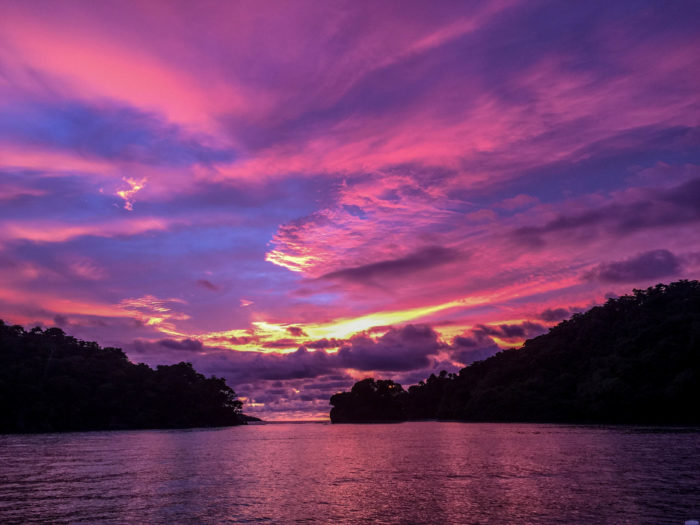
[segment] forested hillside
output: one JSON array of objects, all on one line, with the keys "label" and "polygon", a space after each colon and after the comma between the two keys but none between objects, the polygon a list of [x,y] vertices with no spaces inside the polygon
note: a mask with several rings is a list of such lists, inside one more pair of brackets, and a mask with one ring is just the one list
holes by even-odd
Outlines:
[{"label": "forested hillside", "polygon": [[144,364],[132,364],[119,348],[100,348],[97,343],[78,340],[65,334],[58,328],[25,330],[20,326],[9,326],[0,320],[0,433],[65,431],[107,429],[174,428],[244,424],[245,418],[241,413],[241,403],[234,392],[222,378],[202,376],[188,363],[152,368]]},{"label": "forested hillside", "polygon": [[691,424],[700,424],[700,283],[696,281],[679,281],[666,285],[662,284],[615,299],[562,322],[543,335],[526,341],[522,348],[503,351],[488,359],[474,363],[455,374],[440,374],[406,390],[392,382],[367,379],[356,384],[351,391],[334,395],[331,399],[331,419],[335,422],[421,419],[430,418],[478,421],[526,421]]}]

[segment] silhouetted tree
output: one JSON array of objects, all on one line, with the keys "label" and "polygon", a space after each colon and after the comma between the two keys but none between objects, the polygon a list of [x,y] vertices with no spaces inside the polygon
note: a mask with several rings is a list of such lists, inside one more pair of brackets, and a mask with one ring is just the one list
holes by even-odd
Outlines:
[{"label": "silhouetted tree", "polygon": [[367,378],[356,383],[349,392],[340,393],[332,396],[330,402],[333,406],[330,416],[333,422],[359,421],[375,422],[402,421],[406,419],[403,409],[402,400],[405,393],[401,385],[390,380],[382,380],[376,381],[372,378]]},{"label": "silhouetted tree", "polygon": [[159,366],[154,370],[146,365],[131,363],[119,348],[99,348],[98,343],[81,341],[67,335],[59,328],[25,330],[20,326],[9,326],[0,320],[0,433],[107,429],[172,428],[244,424],[245,418],[241,413],[242,404],[222,378],[204,376],[196,372],[189,362],[168,366]]},{"label": "silhouetted tree", "polygon": [[[523,421],[700,424],[700,282],[684,280],[665,285],[661,284],[615,299],[560,323],[545,334],[526,341],[522,348],[502,351],[490,358],[465,367],[456,375],[440,374],[409,388],[406,394],[398,398],[408,419],[438,418],[477,421]],[[353,420],[358,410],[354,404],[365,401],[342,392],[330,399],[341,403],[344,421]]]}]

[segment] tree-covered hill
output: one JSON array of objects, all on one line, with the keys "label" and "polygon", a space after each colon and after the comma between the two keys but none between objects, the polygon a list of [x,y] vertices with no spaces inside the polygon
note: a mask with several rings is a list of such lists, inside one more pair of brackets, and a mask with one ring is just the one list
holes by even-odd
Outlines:
[{"label": "tree-covered hill", "polygon": [[144,364],[132,364],[119,348],[100,348],[97,343],[78,340],[65,334],[58,328],[25,330],[20,326],[9,326],[0,320],[0,433],[68,431],[109,429],[178,428],[246,424],[241,412],[242,404],[222,378],[202,376],[188,363],[152,368]]},{"label": "tree-covered hill", "polygon": [[[352,391],[337,394],[331,398],[331,418],[333,422],[437,418],[476,421],[531,421],[676,424],[700,424],[700,283],[696,281],[679,281],[666,285],[662,284],[615,299],[562,322],[543,335],[526,341],[522,348],[503,351],[492,357],[464,368],[457,374],[434,376],[404,391],[400,384],[379,390],[373,380],[364,380],[363,398]],[[386,396],[391,396],[393,410],[390,418],[373,410],[372,406],[387,406]]]}]

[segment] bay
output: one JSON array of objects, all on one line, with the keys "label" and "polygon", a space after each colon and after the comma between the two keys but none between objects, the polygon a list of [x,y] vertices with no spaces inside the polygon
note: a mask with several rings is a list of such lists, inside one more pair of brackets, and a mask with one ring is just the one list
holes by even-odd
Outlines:
[{"label": "bay", "polygon": [[413,422],[375,425],[272,424],[214,429],[108,432],[0,436],[0,523],[98,523],[388,523],[677,523],[700,518],[700,429],[641,427],[606,427],[526,424],[477,424],[450,422]]}]

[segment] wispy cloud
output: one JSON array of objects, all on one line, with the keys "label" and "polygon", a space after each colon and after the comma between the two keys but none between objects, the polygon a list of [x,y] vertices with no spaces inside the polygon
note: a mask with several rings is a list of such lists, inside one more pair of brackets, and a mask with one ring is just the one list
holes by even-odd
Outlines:
[{"label": "wispy cloud", "polygon": [[270,4],[215,3],[204,6],[155,0],[145,9],[126,3],[84,5],[62,2],[40,10],[21,2],[5,3],[0,21],[0,267],[0,317],[30,324],[59,322],[77,336],[126,347],[130,357],[155,363],[191,358],[207,373],[225,374],[260,413],[293,416],[325,413],[328,394],[371,372],[409,381],[447,366],[451,370],[532,337],[551,324],[633,286],[700,275],[700,183],[697,10],[691,2],[676,2],[673,7],[624,1],[606,4],[509,1],[453,4],[446,10],[421,2]]}]

